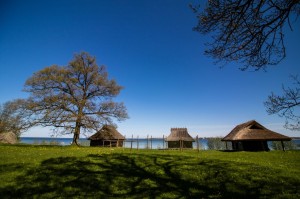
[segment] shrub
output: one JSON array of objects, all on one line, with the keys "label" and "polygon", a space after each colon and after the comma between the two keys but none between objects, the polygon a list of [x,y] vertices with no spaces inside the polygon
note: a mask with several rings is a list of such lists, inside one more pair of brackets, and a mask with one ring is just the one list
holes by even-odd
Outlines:
[{"label": "shrub", "polygon": [[225,142],[222,142],[221,139],[223,138],[219,137],[213,137],[209,138],[205,138],[207,139],[207,146],[209,150],[225,150],[226,148]]},{"label": "shrub", "polygon": [[[297,147],[295,143],[291,141],[285,141],[283,142],[284,144],[285,150],[295,150]],[[272,149],[275,150],[282,150],[282,146],[281,141],[272,141],[271,144]]]}]

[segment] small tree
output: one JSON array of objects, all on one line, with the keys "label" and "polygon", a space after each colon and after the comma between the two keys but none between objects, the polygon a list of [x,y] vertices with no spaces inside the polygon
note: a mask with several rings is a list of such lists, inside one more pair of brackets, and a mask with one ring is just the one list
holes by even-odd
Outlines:
[{"label": "small tree", "polygon": [[277,95],[273,93],[271,93],[270,97],[269,95],[267,100],[264,104],[269,114],[277,114],[281,117],[284,117],[286,120],[285,128],[292,130],[300,130],[300,112],[299,114],[300,108],[300,82],[297,77],[298,76],[292,76],[293,81],[294,79],[294,84],[293,88],[287,87],[289,88],[282,87],[283,93],[282,95]]},{"label": "small tree", "polygon": [[1,105],[0,106],[0,133],[7,132],[12,132],[19,138],[22,132],[26,131],[26,130],[32,126],[32,125],[28,119],[29,113],[26,109],[26,101],[21,99],[17,99],[15,100],[9,101]]},{"label": "small tree", "polygon": [[72,144],[78,145],[78,140],[82,131],[87,132],[94,130],[98,130],[104,123],[113,123],[113,118],[120,121],[128,118],[127,112],[123,103],[116,103],[111,100],[120,93],[122,87],[117,84],[115,80],[108,79],[108,74],[104,66],[97,66],[96,59],[85,52],[75,55],[73,60],[66,66],[60,66],[54,65],[43,69],[35,73],[26,81],[24,90],[30,94],[27,108],[35,114],[34,123],[44,126],[54,126],[59,133],[69,133],[73,134],[73,140]]}]

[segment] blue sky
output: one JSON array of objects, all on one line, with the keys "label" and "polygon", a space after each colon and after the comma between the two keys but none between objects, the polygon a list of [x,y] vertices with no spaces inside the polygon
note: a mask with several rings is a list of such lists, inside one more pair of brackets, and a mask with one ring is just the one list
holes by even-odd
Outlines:
[{"label": "blue sky", "polygon": [[[198,1],[184,0],[163,0],[159,1],[147,0],[111,0],[107,1],[85,0],[18,0],[1,0],[0,5],[0,103],[17,98],[22,98],[28,95],[22,91],[25,81],[35,72],[53,64],[66,65],[72,58],[75,53],[85,51],[96,57],[99,65],[106,65],[111,78],[115,78],[124,89],[116,100],[124,102],[127,107],[130,119],[118,124],[120,132],[128,137],[132,135],[144,137],[148,134],[156,137],[169,134],[171,127],[186,127],[192,136],[224,136],[237,124],[254,119],[272,130],[291,136],[299,136],[299,132],[293,132],[283,128],[284,120],[276,115],[267,115],[263,103],[271,92],[280,93],[282,84],[291,84],[289,75],[299,73],[300,28],[299,23],[294,25],[294,31],[287,30],[286,38],[287,58],[278,65],[267,69],[267,71],[245,72],[240,71],[237,64],[231,63],[220,69],[213,60],[203,55],[205,47],[204,43],[209,40],[209,36],[204,36],[191,30],[196,25],[197,19],[187,5]],[[49,136],[51,131],[47,129],[35,128],[26,132],[23,136]]]}]

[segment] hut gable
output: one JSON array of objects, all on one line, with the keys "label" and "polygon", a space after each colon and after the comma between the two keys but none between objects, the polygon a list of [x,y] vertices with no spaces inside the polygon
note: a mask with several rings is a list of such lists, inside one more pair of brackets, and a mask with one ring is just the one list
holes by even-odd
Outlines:
[{"label": "hut gable", "polygon": [[166,139],[166,141],[177,141],[181,140],[186,141],[192,141],[193,143],[194,139],[188,134],[187,128],[171,128],[171,132],[169,136]]},{"label": "hut gable", "polygon": [[92,140],[123,140],[126,138],[118,132],[114,126],[108,125],[104,125],[99,131],[87,139]]},{"label": "hut gable", "polygon": [[280,140],[290,141],[292,139],[288,137],[278,133],[272,131],[266,128],[254,120],[250,121],[246,122],[236,126],[229,134],[222,139],[222,141],[238,141],[243,140],[248,141],[263,140],[267,140],[271,141]]}]

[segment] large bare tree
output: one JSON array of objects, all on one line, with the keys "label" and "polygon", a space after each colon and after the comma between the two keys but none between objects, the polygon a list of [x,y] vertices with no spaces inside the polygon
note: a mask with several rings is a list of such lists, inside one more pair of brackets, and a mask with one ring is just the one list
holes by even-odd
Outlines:
[{"label": "large bare tree", "polygon": [[198,19],[198,23],[194,30],[204,34],[212,34],[212,40],[206,44],[208,47],[205,54],[214,58],[219,62],[227,63],[233,61],[242,64],[241,69],[244,70],[250,67],[256,70],[263,68],[269,65],[277,65],[286,55],[284,39],[284,32],[286,24],[292,30],[292,24],[300,14],[300,0],[209,0],[204,10],[200,9],[200,6],[191,6],[193,10],[197,15]]},{"label": "large bare tree", "polygon": [[104,66],[98,66],[95,57],[90,56],[87,52],[83,52],[75,55],[73,60],[66,66],[60,66],[54,65],[43,69],[35,73],[26,81],[24,90],[30,94],[27,108],[35,114],[35,123],[44,126],[52,126],[59,130],[60,133],[73,133],[73,140],[72,144],[78,145],[78,140],[82,131],[87,132],[94,130],[98,130],[104,123],[113,123],[114,119],[121,120],[128,118],[127,111],[123,103],[113,102],[113,98],[117,96],[123,88],[117,84],[115,80],[110,80]]}]

